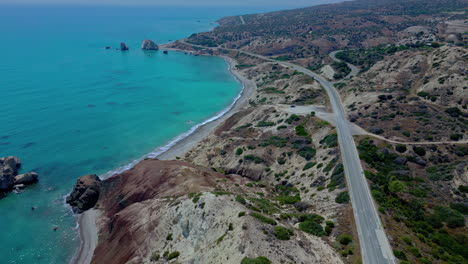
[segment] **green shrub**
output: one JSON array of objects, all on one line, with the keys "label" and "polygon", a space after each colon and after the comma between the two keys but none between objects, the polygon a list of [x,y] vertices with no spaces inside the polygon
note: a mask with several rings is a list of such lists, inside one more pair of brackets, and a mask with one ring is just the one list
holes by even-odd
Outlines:
[{"label": "green shrub", "polygon": [[286,123],[291,124],[296,121],[299,121],[300,119],[300,117],[294,114],[292,114],[292,115],[288,117],[285,121]]},{"label": "green shrub", "polygon": [[458,188],[459,191],[463,193],[468,193],[468,186],[460,185]]},{"label": "green shrub", "polygon": [[349,194],[347,191],[345,191],[340,193],[336,196],[335,201],[337,203],[344,204],[349,203],[350,199]]},{"label": "green shrub", "polygon": [[303,231],[311,234],[317,236],[325,236],[326,234],[326,233],[321,225],[313,221],[304,221],[299,224],[299,228]]},{"label": "green shrub", "polygon": [[159,251],[155,251],[157,252],[153,252],[150,258],[150,261],[155,262],[155,261],[159,261],[160,257],[160,255]]},{"label": "green shrub", "polygon": [[396,257],[401,260],[405,260],[406,261],[408,260],[405,253],[401,251],[397,250],[393,250],[393,252],[395,256]]},{"label": "green shrub", "polygon": [[288,195],[281,195],[275,198],[281,203],[279,204],[295,204],[297,202],[301,201],[301,199],[299,195],[292,196]]},{"label": "green shrub", "polygon": [[180,256],[180,252],[176,251],[171,253],[167,256],[168,261],[169,260],[171,260],[179,257]]},{"label": "green shrub", "polygon": [[277,239],[282,240],[289,240],[292,235],[293,237],[293,231],[287,228],[283,227],[276,226],[278,227],[274,227],[273,232],[274,235]]},{"label": "green shrub", "polygon": [[167,235],[166,240],[171,241],[173,240],[173,234],[172,233]]},{"label": "green shrub", "polygon": [[242,217],[246,215],[246,212],[239,212],[238,217]]},{"label": "green shrub", "polygon": [[434,210],[434,214],[436,218],[440,219],[440,221],[445,222],[446,222],[448,227],[452,228],[461,227],[465,226],[465,220],[463,215],[459,212],[448,207],[440,206],[436,206]]},{"label": "green shrub", "polygon": [[443,164],[439,165],[426,168],[427,177],[431,180],[434,181],[448,181],[453,179],[453,173],[452,173],[455,168],[455,164]]},{"label": "green shrub", "polygon": [[394,180],[389,183],[389,191],[394,193],[401,192],[405,191],[406,187],[405,183],[401,181],[397,180]]},{"label": "green shrub", "polygon": [[309,221],[315,222],[319,224],[323,222],[324,218],[321,216],[317,214],[304,214],[299,216],[299,220],[300,222]]},{"label": "green shrub", "polygon": [[299,155],[308,161],[312,159],[315,155],[316,154],[316,150],[313,148],[309,146],[304,146],[306,147],[303,147],[297,151],[298,155]]},{"label": "green shrub", "polygon": [[275,124],[274,122],[268,121],[261,121],[257,123],[257,127],[267,127],[274,126]]},{"label": "green shrub", "polygon": [[277,130],[285,129],[288,127],[285,125],[279,125],[281,126],[277,126]]},{"label": "green shrub", "polygon": [[284,138],[277,136],[273,136],[268,139],[264,141],[259,145],[262,147],[266,147],[272,145],[276,147],[284,147],[286,146],[288,142],[288,138]]},{"label": "green shrub", "polygon": [[401,238],[406,244],[411,245],[412,245],[412,240],[407,236],[402,236]]},{"label": "green shrub", "polygon": [[271,261],[267,258],[263,256],[260,256],[256,258],[251,258],[245,257],[242,259],[241,264],[271,264]]},{"label": "green shrub", "polygon": [[352,237],[350,235],[346,234],[342,234],[338,239],[339,243],[343,245],[347,245],[352,242]]},{"label": "green shrub", "polygon": [[236,201],[240,203],[245,205],[246,203],[245,197],[244,199],[241,195],[237,195],[235,198]]},{"label": "green shrub", "polygon": [[305,137],[309,136],[306,130],[305,129],[304,125],[299,125],[295,127],[296,135],[300,136],[304,136]]},{"label": "green shrub", "polygon": [[454,117],[458,117],[463,115],[463,112],[458,108],[456,107],[452,107],[447,109],[444,111],[450,115],[450,116]]},{"label": "green shrub", "polygon": [[463,203],[450,203],[450,208],[451,208],[465,215],[467,215],[468,213],[468,203],[461,202]]},{"label": "green shrub", "polygon": [[338,146],[338,138],[336,133],[334,133],[329,135],[328,135],[323,138],[320,142],[320,143],[324,145],[328,148],[334,147]]},{"label": "green shrub", "polygon": [[459,140],[463,139],[463,134],[454,133],[450,135],[450,139],[455,141],[459,141]]},{"label": "green shrub", "polygon": [[277,223],[274,219],[270,218],[258,213],[254,212],[253,211],[250,215],[256,218],[260,221],[267,224],[273,225],[277,225]]},{"label": "green shrub", "polygon": [[313,167],[318,163],[316,162],[309,162],[303,167],[303,171],[307,170]]},{"label": "green shrub", "polygon": [[237,148],[236,151],[236,155],[240,156],[241,155],[243,154],[243,149],[241,148]]},{"label": "green shrub", "polygon": [[261,158],[257,156],[249,154],[250,155],[245,155],[244,158],[246,161],[252,161],[256,164],[259,164],[265,161]]},{"label": "green shrub", "polygon": [[399,144],[395,146],[396,151],[397,151],[401,153],[403,153],[407,151],[407,149],[405,145]]},{"label": "green shrub", "polygon": [[413,150],[417,155],[421,156],[425,156],[426,152],[424,148],[423,147],[413,146]]},{"label": "green shrub", "polygon": [[326,221],[325,231],[327,235],[330,235],[332,231],[335,226],[333,222],[331,221]]}]

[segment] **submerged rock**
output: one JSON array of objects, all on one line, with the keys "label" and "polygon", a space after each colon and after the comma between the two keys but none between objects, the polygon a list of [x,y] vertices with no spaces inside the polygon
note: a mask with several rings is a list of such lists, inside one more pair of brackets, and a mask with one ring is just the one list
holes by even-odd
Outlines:
[{"label": "submerged rock", "polygon": [[164,49],[163,54],[168,54],[168,52],[169,51],[165,50]]},{"label": "submerged rock", "polygon": [[81,213],[94,207],[97,202],[99,198],[100,190],[100,185],[101,181],[97,175],[93,174],[91,175],[86,175],[79,178],[71,194],[66,198],[66,202],[71,205],[74,211],[78,213]]},{"label": "submerged rock", "polygon": [[129,49],[129,48],[123,41],[120,45],[120,50],[123,51],[128,51]]},{"label": "submerged rock", "polygon": [[159,50],[159,48],[157,44],[151,40],[144,40],[142,43],[141,49],[142,48],[144,50]]}]

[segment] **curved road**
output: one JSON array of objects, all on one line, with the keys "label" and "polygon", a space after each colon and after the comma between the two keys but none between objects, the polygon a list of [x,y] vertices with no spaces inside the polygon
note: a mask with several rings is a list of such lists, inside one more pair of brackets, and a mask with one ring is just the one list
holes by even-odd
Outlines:
[{"label": "curved road", "polygon": [[330,53],[329,55],[332,60],[336,62],[345,62],[347,65],[351,70],[351,72],[345,77],[343,79],[349,78],[358,74],[360,70],[355,66],[354,65],[336,58],[336,55],[337,53],[342,51],[343,50],[338,50]]},{"label": "curved road", "polygon": [[[336,117],[336,125],[341,153],[347,182],[353,208],[353,212],[357,227],[359,237],[362,260],[364,264],[396,264],[393,253],[378,214],[367,182],[364,174],[355,143],[353,138],[342,102],[338,93],[335,89],[332,83],[327,81],[319,75],[303,67],[287,62],[274,60],[264,56],[240,50],[231,50],[242,53],[269,61],[275,62],[294,69],[312,77],[324,87],[330,99],[331,105]],[[203,48],[207,47],[187,43],[182,40],[182,43]]]}]

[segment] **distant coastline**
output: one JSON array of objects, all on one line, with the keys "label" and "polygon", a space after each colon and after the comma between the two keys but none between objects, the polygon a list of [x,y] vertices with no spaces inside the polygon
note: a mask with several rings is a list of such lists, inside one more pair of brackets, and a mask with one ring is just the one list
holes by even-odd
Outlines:
[{"label": "distant coastline", "polygon": [[[163,160],[171,160],[182,156],[196,145],[207,136],[219,125],[232,115],[239,111],[248,104],[248,100],[255,90],[255,83],[242,75],[236,68],[237,63],[234,59],[224,56],[218,56],[224,59],[228,66],[228,70],[242,87],[239,93],[230,105],[212,117],[200,123],[195,125],[188,131],[174,138],[167,144],[144,156],[143,157],[117,169],[104,174],[99,177],[103,178],[107,178],[130,169],[143,159],[148,158],[155,158]],[[78,216],[78,231],[80,239],[80,246],[69,263],[74,264],[87,264],[91,262],[93,256],[94,250],[98,243],[98,227],[96,224],[100,213],[96,210],[89,210]],[[182,50],[175,50],[178,52],[186,52]]]}]

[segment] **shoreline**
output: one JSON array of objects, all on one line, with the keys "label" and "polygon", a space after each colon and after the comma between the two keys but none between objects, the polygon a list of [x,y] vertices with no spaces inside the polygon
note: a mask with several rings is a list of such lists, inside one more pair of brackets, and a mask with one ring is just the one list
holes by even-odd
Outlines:
[{"label": "shoreline", "polygon": [[[232,75],[242,86],[241,90],[238,95],[228,107],[222,110],[212,117],[194,126],[188,131],[176,137],[167,144],[146,155],[139,159],[134,161],[127,165],[100,176],[100,178],[105,179],[110,177],[115,174],[131,169],[137,163],[147,157],[156,158],[163,160],[172,160],[182,156],[193,148],[206,137],[213,132],[216,127],[243,108],[247,105],[249,100],[256,89],[255,83],[242,75],[235,67],[238,63],[233,59],[226,56],[217,56],[224,59],[228,65],[228,70]],[[94,250],[97,245],[98,239],[98,230],[96,222],[99,214],[98,210],[94,209],[85,212],[77,217],[80,246],[70,261],[71,264],[90,264],[94,254]],[[181,53],[186,51],[179,50]]]}]

